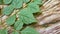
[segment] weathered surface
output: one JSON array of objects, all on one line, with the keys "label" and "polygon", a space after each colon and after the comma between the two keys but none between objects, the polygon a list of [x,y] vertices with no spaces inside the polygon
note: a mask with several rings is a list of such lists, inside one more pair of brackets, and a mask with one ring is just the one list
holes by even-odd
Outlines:
[{"label": "weathered surface", "polygon": [[[36,30],[39,32],[41,33],[39,34],[60,34],[60,0],[43,0],[44,3],[42,7],[41,8],[42,14],[35,18],[38,20],[37,26],[36,24],[35,26]],[[9,32],[11,32],[12,29],[9,25],[9,27],[5,25],[7,24],[4,23],[7,17],[8,19],[8,16],[4,15],[3,17],[3,14],[1,18],[0,16],[0,21],[3,20],[1,21],[5,24],[2,24],[9,28]],[[47,26],[47,23],[49,27],[46,28],[41,26],[42,25],[43,25],[46,24]],[[6,7],[6,5],[4,6],[5,5],[0,5],[0,9],[3,9],[1,8]],[[0,28],[4,27],[0,25]],[[55,22],[54,23],[54,24],[51,23]],[[13,14],[14,14],[14,13],[13,12]]]},{"label": "weathered surface", "polygon": [[[45,2],[44,3],[42,7],[41,6],[42,12],[42,14],[37,17],[36,17],[38,21],[38,25],[42,25],[46,24],[47,26],[47,23],[49,27],[46,28],[38,26],[36,28],[40,33],[41,34],[60,34],[60,0],[49,0]],[[44,0],[44,1],[45,1],[46,0]],[[53,23],[55,24],[52,24]]]},{"label": "weathered surface", "polygon": [[[40,25],[47,23],[51,23],[50,22],[59,20],[60,12],[60,0],[48,0],[47,2],[43,4],[42,9],[43,13],[42,11],[42,15],[38,16],[37,19],[38,20]],[[50,2],[49,3],[49,1],[50,1]],[[43,9],[43,7],[44,7],[44,8]]]}]

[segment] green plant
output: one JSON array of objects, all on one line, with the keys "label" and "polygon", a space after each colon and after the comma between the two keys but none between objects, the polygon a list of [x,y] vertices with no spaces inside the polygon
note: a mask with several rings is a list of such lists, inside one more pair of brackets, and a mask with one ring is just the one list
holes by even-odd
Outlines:
[{"label": "green plant", "polygon": [[[2,9],[2,13],[4,15],[10,16],[6,19],[6,23],[8,26],[13,26],[14,29],[13,31],[12,34],[40,34],[33,28],[31,26],[25,26],[25,27],[23,26],[25,24],[25,25],[28,25],[37,22],[37,21],[34,16],[33,13],[36,13],[42,11],[40,10],[40,7],[38,7],[42,5],[42,0],[3,0],[3,4],[9,5],[6,7]],[[1,34],[8,34],[7,28],[0,30],[0,32]],[[18,11],[15,11],[15,10],[18,10]],[[0,1],[1,2],[1,1]],[[3,32],[2,31],[3,31]],[[2,33],[1,32],[2,32]]]}]

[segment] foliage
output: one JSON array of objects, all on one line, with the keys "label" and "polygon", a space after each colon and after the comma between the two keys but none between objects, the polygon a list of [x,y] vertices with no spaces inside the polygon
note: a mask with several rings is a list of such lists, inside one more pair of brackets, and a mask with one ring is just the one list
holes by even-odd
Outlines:
[{"label": "foliage", "polygon": [[[32,27],[28,27],[26,26],[26,28],[24,28],[24,24],[27,25],[37,22],[37,21],[34,16],[33,13],[36,13],[42,11],[40,10],[40,7],[42,5],[42,0],[3,0],[3,4],[9,5],[7,7],[5,7],[2,9],[2,13],[4,15],[10,16],[6,19],[6,23],[8,26],[13,26],[14,27],[14,31],[12,32],[12,34],[19,34],[19,31],[21,34],[40,34],[33,28]],[[18,11],[15,11],[16,13],[12,15],[11,14],[14,13],[14,10],[18,10]],[[1,1],[0,1],[1,2]],[[18,17],[17,16],[18,16]],[[23,29],[24,28],[24,29]]]}]

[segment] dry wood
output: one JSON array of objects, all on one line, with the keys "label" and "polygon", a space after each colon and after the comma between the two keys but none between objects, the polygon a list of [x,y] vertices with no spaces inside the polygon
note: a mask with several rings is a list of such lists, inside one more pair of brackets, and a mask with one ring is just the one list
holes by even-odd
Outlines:
[{"label": "dry wood", "polygon": [[[35,18],[38,20],[38,22],[35,26],[36,30],[39,32],[41,33],[39,34],[60,34],[60,0],[43,0],[43,4],[44,3],[42,7],[41,8],[42,14]],[[4,23],[2,27],[0,24],[0,28],[3,28],[3,26],[7,27],[9,30],[9,34],[11,32],[13,28],[9,26],[5,25],[7,24],[3,22],[5,22],[5,20],[9,17],[5,15],[1,17],[0,18],[0,22],[2,19],[3,24]],[[46,28],[41,26],[41,25],[46,24],[48,23],[49,27]],[[7,6],[8,5],[0,5],[0,9],[1,9]],[[17,12],[13,12],[11,15],[15,14]],[[56,23],[54,24],[49,24],[53,22],[54,22]]]}]

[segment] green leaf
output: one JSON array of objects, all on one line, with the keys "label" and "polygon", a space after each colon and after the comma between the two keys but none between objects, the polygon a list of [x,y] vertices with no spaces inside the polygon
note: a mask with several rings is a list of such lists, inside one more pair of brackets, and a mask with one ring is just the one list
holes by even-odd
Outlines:
[{"label": "green leaf", "polygon": [[17,31],[13,31],[12,34],[19,34],[19,32]]},{"label": "green leaf", "polygon": [[27,27],[21,31],[21,34],[40,34],[33,28],[31,27]]},{"label": "green leaf", "polygon": [[10,5],[12,5],[16,8],[21,8],[24,2],[26,3],[30,1],[31,0],[13,0],[12,4]]},{"label": "green leaf", "polygon": [[14,7],[11,5],[8,6],[2,9],[2,14],[9,15],[13,12]]},{"label": "green leaf", "polygon": [[30,11],[32,13],[40,12],[40,10],[39,6],[33,3],[29,3],[27,8],[30,9],[27,11]]},{"label": "green leaf", "polygon": [[31,0],[23,0],[25,4],[26,3],[30,1]]},{"label": "green leaf", "polygon": [[10,4],[12,1],[13,0],[3,0],[4,4]]},{"label": "green leaf", "polygon": [[21,8],[23,4],[23,1],[21,0],[13,0],[12,4],[10,4],[14,6],[14,8]]},{"label": "green leaf", "polygon": [[19,20],[20,21],[16,21],[14,25],[14,28],[17,30],[21,30],[23,26],[23,22]]},{"label": "green leaf", "polygon": [[0,4],[3,4],[3,2],[4,1],[0,0]]},{"label": "green leaf", "polygon": [[29,11],[25,8],[26,9],[22,9],[19,13],[18,12],[19,18],[22,22],[26,24],[30,24],[34,22],[37,22],[32,13],[31,12],[27,12]]},{"label": "green leaf", "polygon": [[0,34],[8,34],[8,30],[6,29],[0,29]]},{"label": "green leaf", "polygon": [[14,16],[10,16],[6,21],[7,25],[11,25],[14,24],[14,23],[16,19],[16,15],[12,15]]},{"label": "green leaf", "polygon": [[34,0],[34,3],[37,4],[42,5],[44,3],[42,1],[44,0]]}]

